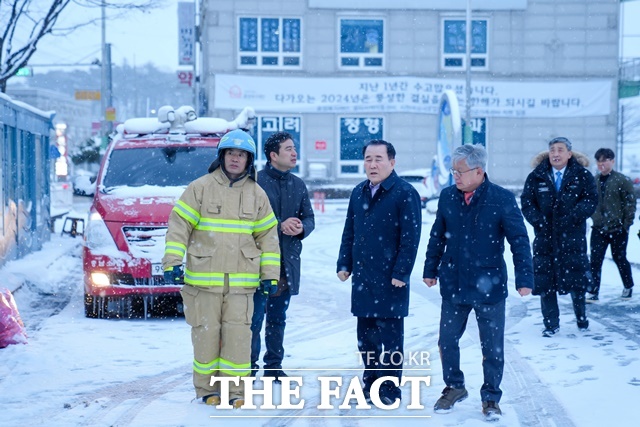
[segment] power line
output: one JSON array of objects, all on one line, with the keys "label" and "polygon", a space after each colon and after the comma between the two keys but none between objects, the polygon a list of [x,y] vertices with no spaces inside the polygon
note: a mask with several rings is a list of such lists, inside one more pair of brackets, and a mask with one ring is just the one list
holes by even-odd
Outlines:
[{"label": "power line", "polygon": [[62,64],[58,63],[52,64],[28,64],[29,67],[57,67],[78,66],[101,66],[101,64],[100,60],[96,59],[90,63],[82,63]]}]

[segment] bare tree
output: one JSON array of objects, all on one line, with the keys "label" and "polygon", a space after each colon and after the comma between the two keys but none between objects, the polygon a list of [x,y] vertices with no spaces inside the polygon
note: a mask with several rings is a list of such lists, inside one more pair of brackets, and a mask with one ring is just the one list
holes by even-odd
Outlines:
[{"label": "bare tree", "polygon": [[58,26],[58,20],[65,12],[71,2],[81,7],[92,8],[104,7],[117,10],[121,13],[132,10],[146,11],[162,5],[162,3],[151,0],[141,0],[125,2],[120,2],[104,0],[0,0],[0,92],[6,92],[7,81],[16,75],[18,69],[26,66],[37,49],[39,41],[44,37],[50,35],[66,35],[83,26],[94,23],[98,19],[88,19],[68,27]]}]

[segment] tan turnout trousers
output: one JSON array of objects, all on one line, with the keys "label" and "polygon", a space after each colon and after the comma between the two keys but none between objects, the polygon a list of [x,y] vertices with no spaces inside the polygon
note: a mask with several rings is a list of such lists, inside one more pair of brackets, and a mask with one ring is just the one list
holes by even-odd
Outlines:
[{"label": "tan turnout trousers", "polygon": [[[234,288],[229,292],[228,275],[225,274],[224,287],[201,287],[184,285],[181,291],[184,304],[186,322],[191,326],[191,336],[194,354],[193,369],[193,381],[197,398],[220,392],[219,381],[210,386],[211,377],[249,376],[250,372],[251,338],[250,326],[253,313],[253,295],[256,288]],[[240,380],[238,387],[231,383],[229,399],[244,398],[244,383]]]}]

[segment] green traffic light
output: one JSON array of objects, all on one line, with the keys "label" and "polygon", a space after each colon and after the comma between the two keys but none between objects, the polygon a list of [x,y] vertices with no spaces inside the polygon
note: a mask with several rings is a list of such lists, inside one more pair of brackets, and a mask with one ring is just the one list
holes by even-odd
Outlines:
[{"label": "green traffic light", "polygon": [[33,75],[31,67],[21,67],[23,68],[19,68],[15,75],[18,76],[25,77],[29,77]]}]

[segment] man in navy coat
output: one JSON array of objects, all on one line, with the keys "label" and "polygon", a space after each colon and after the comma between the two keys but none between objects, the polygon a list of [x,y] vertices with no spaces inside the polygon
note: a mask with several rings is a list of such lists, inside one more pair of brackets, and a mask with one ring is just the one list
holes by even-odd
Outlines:
[{"label": "man in navy coat", "polygon": [[514,263],[516,288],[521,296],[530,295],[534,283],[532,257],[528,235],[521,212],[512,193],[490,182],[485,172],[487,157],[485,149],[480,145],[464,145],[455,149],[452,158],[455,186],[445,187],[440,196],[436,218],[431,230],[422,280],[430,287],[434,286],[439,278],[442,303],[438,346],[440,350],[445,388],[434,407],[436,413],[449,413],[456,403],[468,397],[463,374],[460,368],[460,354],[459,341],[465,330],[469,313],[474,310],[478,325],[483,357],[484,382],[481,388],[482,410],[487,420],[493,421],[501,416],[499,404],[502,393],[499,387],[503,376],[504,352],[505,301],[508,294],[506,265],[504,260],[505,238],[510,245]]},{"label": "man in navy coat", "polygon": [[[394,376],[400,380],[402,374],[404,333],[404,317],[408,316],[409,298],[409,281],[417,253],[421,229],[421,207],[420,196],[414,188],[395,173],[395,150],[392,144],[382,140],[372,140],[363,147],[364,167],[368,179],[356,186],[351,195],[345,223],[337,266],[338,277],[342,282],[352,276],[352,290],[351,311],[357,318],[357,332],[358,346],[365,368],[363,379],[365,397],[369,400],[371,386],[379,377]],[[391,405],[401,398],[401,390],[390,381],[383,381],[377,397],[386,405]]]}]

